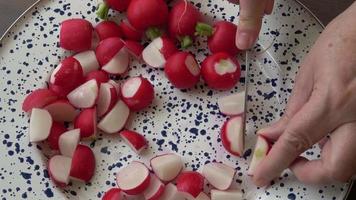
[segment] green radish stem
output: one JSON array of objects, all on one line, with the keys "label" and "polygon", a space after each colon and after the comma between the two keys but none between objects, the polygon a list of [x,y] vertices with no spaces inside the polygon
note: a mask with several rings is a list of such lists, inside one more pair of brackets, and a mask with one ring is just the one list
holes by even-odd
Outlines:
[{"label": "green radish stem", "polygon": [[161,36],[162,34],[159,28],[153,27],[151,27],[147,29],[146,32],[146,37],[150,39],[150,40],[154,40],[156,38]]},{"label": "green radish stem", "polygon": [[105,2],[103,2],[99,4],[98,7],[96,14],[97,14],[98,18],[105,20],[109,19],[108,18],[108,13],[110,8],[109,7]]},{"label": "green radish stem", "polygon": [[195,35],[200,36],[206,36],[208,37],[212,35],[213,33],[213,27],[208,24],[204,23],[198,22],[195,28],[196,32],[195,31]]},{"label": "green radish stem", "polygon": [[192,38],[189,36],[183,36],[185,37],[181,37],[180,40],[181,44],[180,42],[182,48],[185,49],[191,46],[192,46],[193,42]]}]

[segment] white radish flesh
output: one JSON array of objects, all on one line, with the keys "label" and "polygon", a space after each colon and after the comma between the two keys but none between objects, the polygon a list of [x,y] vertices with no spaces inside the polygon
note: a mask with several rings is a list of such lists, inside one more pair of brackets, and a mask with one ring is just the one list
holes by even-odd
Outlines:
[{"label": "white radish flesh", "polygon": [[135,96],[135,95],[140,87],[142,82],[140,77],[135,77],[131,78],[125,82],[122,88],[122,93],[123,97],[127,98],[131,98],[131,97]]},{"label": "white radish flesh", "polygon": [[59,149],[62,155],[70,157],[72,157],[75,150],[80,140],[80,129],[73,129],[62,134],[59,139]]},{"label": "white radish flesh", "polygon": [[257,167],[266,156],[269,150],[269,144],[267,140],[262,136],[258,136],[257,139],[257,140],[253,154],[252,159],[250,163],[248,171],[248,175],[253,176],[254,174],[254,172]]},{"label": "white radish flesh", "polygon": [[200,74],[200,68],[198,64],[193,56],[190,55],[186,57],[185,64],[189,71],[192,75],[197,76]]},{"label": "white radish flesh", "polygon": [[97,80],[89,80],[75,89],[67,95],[68,100],[69,100],[72,105],[78,108],[88,108],[92,107],[95,103],[98,95],[98,85],[96,81]]},{"label": "white radish flesh", "polygon": [[115,74],[122,74],[126,72],[128,68],[129,64],[129,54],[126,48],[123,48],[117,52],[115,56],[107,63],[102,67],[102,70],[108,72],[106,73]]},{"label": "white radish flesh", "polygon": [[183,168],[183,163],[179,155],[173,154],[164,154],[151,159],[151,167],[154,172],[162,181],[167,182],[171,181],[177,177]]},{"label": "white radish flesh", "polygon": [[30,138],[30,142],[37,142],[41,141],[46,140],[50,133],[52,124],[52,118],[49,112],[45,109],[33,108],[31,113],[29,133]]},{"label": "white radish flesh", "polygon": [[143,192],[145,199],[150,200],[158,200],[163,193],[165,188],[164,184],[153,174],[151,174],[150,180],[150,184],[147,189]]},{"label": "white radish flesh", "polygon": [[239,92],[241,93],[237,93],[219,98],[218,101],[218,106],[220,110],[220,112],[226,115],[231,116],[235,115],[239,115],[243,113],[245,108],[245,92]]},{"label": "white radish flesh", "polygon": [[224,59],[226,60],[220,60],[220,62],[216,63],[214,67],[215,70],[217,74],[221,75],[225,75],[226,74],[235,72],[237,69],[237,67],[233,61],[229,59]]},{"label": "white radish flesh", "polygon": [[126,104],[121,100],[119,100],[111,110],[110,112],[106,114],[104,118],[99,122],[98,127],[98,128],[107,133],[114,133],[120,131],[125,125],[130,113],[130,111]]},{"label": "white radish flesh", "polygon": [[99,94],[97,102],[97,113],[99,117],[100,117],[107,113],[111,108],[117,100],[117,90],[112,84],[108,83],[103,83],[101,84],[100,85]]},{"label": "white radish flesh", "polygon": [[93,50],[89,50],[77,54],[73,56],[81,65],[83,70],[83,75],[85,75],[92,71],[98,70],[100,67],[98,62],[96,58],[95,52]]},{"label": "white radish flesh", "polygon": [[160,200],[182,200],[183,198],[182,194],[179,192],[178,191],[175,185],[171,183],[168,183],[165,187],[165,188],[164,192],[160,198]]},{"label": "white radish flesh", "polygon": [[49,161],[49,164],[48,169],[51,176],[54,180],[56,182],[67,184],[69,183],[69,177],[71,166],[72,159],[69,157],[59,155],[55,155],[57,156],[53,156]]},{"label": "white radish flesh", "polygon": [[197,200],[210,200],[210,196],[209,198],[206,193],[202,192],[194,199]]},{"label": "white radish flesh", "polygon": [[163,46],[163,42],[161,38],[156,38],[144,49],[142,53],[142,57],[145,62],[152,67],[157,68],[162,68],[164,65],[166,61],[165,57],[164,56],[160,51]]},{"label": "white radish flesh", "polygon": [[225,149],[232,154],[237,156],[241,156],[243,154],[244,146],[244,141],[243,120],[241,116],[236,116],[226,121],[222,129],[221,136],[222,142]]},{"label": "white radish flesh", "polygon": [[211,200],[242,200],[243,198],[242,192],[239,190],[228,190],[224,191],[212,189],[211,192]]},{"label": "white radish flesh", "polygon": [[134,161],[119,171],[118,172],[116,176],[116,180],[118,187],[128,194],[133,195],[142,193],[143,191],[147,189],[150,183],[150,173],[147,167],[143,164],[139,162]]},{"label": "white radish flesh", "polygon": [[220,190],[225,190],[229,188],[233,180],[235,173],[235,169],[231,167],[221,163],[212,162],[214,163],[209,163],[204,166],[202,173],[206,180],[214,187]]}]

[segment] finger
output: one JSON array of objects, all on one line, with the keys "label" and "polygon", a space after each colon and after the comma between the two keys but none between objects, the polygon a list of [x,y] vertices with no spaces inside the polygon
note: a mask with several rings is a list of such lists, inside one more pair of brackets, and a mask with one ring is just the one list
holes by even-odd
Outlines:
[{"label": "finger", "polygon": [[274,0],[268,0],[264,11],[266,15],[267,14],[268,15],[272,13],[274,5]]},{"label": "finger", "polygon": [[310,161],[307,159],[303,157],[298,157],[293,163],[290,167],[291,170],[299,181],[300,181],[307,184],[324,184],[333,182],[325,165],[321,159],[319,160],[314,160]]},{"label": "finger", "polygon": [[325,137],[321,139],[318,143],[320,149],[324,149],[323,148],[328,140],[330,138],[327,137]]},{"label": "finger", "polygon": [[234,4],[239,4],[239,0],[227,0],[230,2]]},{"label": "finger", "polygon": [[251,48],[254,44],[258,36],[260,29],[261,29],[262,19],[267,0],[240,0],[240,9],[239,24],[237,29],[236,38],[236,46],[240,49],[245,50]]}]

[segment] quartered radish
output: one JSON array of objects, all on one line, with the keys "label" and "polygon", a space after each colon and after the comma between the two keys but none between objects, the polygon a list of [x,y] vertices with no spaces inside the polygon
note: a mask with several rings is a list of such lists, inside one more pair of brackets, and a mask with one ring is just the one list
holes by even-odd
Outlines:
[{"label": "quartered radish", "polygon": [[194,199],[197,200],[210,200],[210,198],[206,193],[202,192]]},{"label": "quartered radish", "polygon": [[240,116],[236,116],[227,120],[222,127],[220,137],[221,135],[221,140],[225,150],[232,154],[236,156],[240,156],[243,155],[244,145],[243,118]]},{"label": "quartered radish", "polygon": [[102,70],[110,74],[112,74],[116,75],[125,73],[127,71],[129,64],[129,56],[128,52],[120,38],[112,37],[104,40],[100,42],[96,49],[96,56],[98,60]]},{"label": "quartered radish", "polygon": [[235,93],[227,96],[221,97],[218,100],[218,105],[220,112],[226,115],[230,116],[239,115],[244,113],[245,105],[245,92],[243,91],[244,92]]},{"label": "quartered radish", "polygon": [[84,19],[69,19],[62,22],[60,28],[60,46],[65,49],[67,50],[71,50],[77,52],[88,50],[91,48],[92,40],[93,29],[92,24],[88,21]]},{"label": "quartered radish", "polygon": [[120,26],[122,32],[124,36],[124,38],[135,41],[141,41],[141,40],[143,36],[143,32],[134,28],[127,20],[122,20],[119,26]]},{"label": "quartered radish", "polygon": [[137,76],[139,77],[134,77],[130,78],[124,82],[121,88],[121,91],[122,99],[130,109],[130,110],[137,111],[141,110],[145,108],[152,103],[152,102],[154,98],[154,89],[152,85],[147,79],[142,77],[143,76]]},{"label": "quartered radish", "polygon": [[90,181],[94,174],[95,170],[96,160],[95,162],[95,157],[92,150],[87,146],[79,144],[76,148],[73,154],[70,172],[70,178],[72,179],[81,181],[86,183]]},{"label": "quartered radish", "polygon": [[53,150],[58,150],[59,148],[59,139],[61,135],[67,131],[67,130],[63,123],[53,122],[52,125],[49,136],[47,137],[47,141],[49,145],[49,147]]},{"label": "quartered radish", "polygon": [[134,195],[139,194],[143,192],[149,187],[150,183],[150,173],[147,167],[143,164],[140,162],[134,161],[130,163],[130,164],[123,168],[118,171],[116,175],[116,180],[118,187],[126,193],[130,195]]},{"label": "quartered radish", "polygon": [[205,165],[202,171],[202,173],[206,180],[214,187],[220,190],[227,190],[230,186],[233,180],[235,173],[235,169],[222,163],[213,162]]},{"label": "quartered radish", "polygon": [[88,108],[83,110],[82,110],[76,118],[74,122],[74,128],[79,129],[80,129],[80,138],[93,138],[96,136],[97,128],[97,112],[96,108]]},{"label": "quartered radish", "polygon": [[181,193],[179,192],[178,192],[177,188],[174,184],[170,183],[168,183],[165,187],[164,191],[160,198],[160,200],[180,200],[184,199]]},{"label": "quartered radish", "polygon": [[117,94],[118,98],[121,98],[121,89],[120,84],[115,81],[110,79],[108,82],[109,83],[115,87],[116,89]]},{"label": "quartered radish", "polygon": [[67,131],[61,135],[60,136],[58,142],[59,149],[61,154],[65,156],[72,157],[75,151],[80,140],[80,130],[78,129],[75,129]]},{"label": "quartered radish", "polygon": [[96,58],[95,52],[93,50],[89,50],[77,54],[73,56],[80,64],[82,68],[84,76],[88,74],[88,73],[99,69],[100,67],[98,62]]},{"label": "quartered radish", "polygon": [[211,200],[241,200],[243,199],[243,195],[241,191],[239,190],[234,189],[222,191],[220,190],[212,189],[211,192]]},{"label": "quartered radish", "polygon": [[200,173],[191,171],[185,171],[187,172],[182,172],[177,178],[176,182],[178,191],[185,193],[194,197],[195,199],[203,190],[204,182],[204,178]]},{"label": "quartered radish", "polygon": [[98,94],[98,85],[96,81],[97,80],[89,80],[72,91],[67,95],[67,97],[70,103],[77,108],[89,108],[93,106],[96,102]]},{"label": "quartered radish", "polygon": [[122,194],[120,189],[118,188],[109,188],[111,189],[107,190],[102,198],[102,200],[123,200],[124,198]]},{"label": "quartered radish", "polygon": [[[111,37],[117,37],[121,38],[123,35],[121,31],[121,29],[118,24],[117,25],[114,21],[110,21],[106,20],[101,22],[95,26],[95,32],[97,33],[100,40],[100,41]],[[116,1],[119,2],[121,1]]]},{"label": "quartered radish", "polygon": [[119,133],[120,135],[126,142],[131,148],[133,150],[138,154],[145,148],[147,147],[147,141],[144,136],[136,132],[128,130],[124,130]]},{"label": "quartered radish", "polygon": [[36,89],[26,96],[26,97],[23,102],[22,106],[22,110],[26,112],[30,112],[32,109],[33,108],[42,108],[46,105],[51,103],[57,100],[58,98],[57,94],[54,92],[48,89]]},{"label": "quartered radish", "polygon": [[240,66],[237,60],[229,55],[229,54],[224,52],[220,52],[209,56],[204,60],[201,67],[201,71],[203,78],[209,87],[213,89],[222,90],[228,90],[234,87],[239,80],[241,74],[240,70]]},{"label": "quartered radish", "polygon": [[109,81],[110,80],[109,75],[107,72],[100,70],[94,70],[96,71],[92,71],[87,74],[85,78],[87,82],[88,81],[94,79],[97,81],[98,85],[102,84],[100,83],[105,83]]},{"label": "quartered radish", "polygon": [[145,62],[152,67],[157,68],[163,68],[168,58],[178,51],[173,41],[170,39],[166,37],[159,37],[155,39],[143,50],[142,55],[142,57]]},{"label": "quartered radish", "polygon": [[256,141],[255,148],[253,154],[252,159],[250,163],[248,171],[248,175],[253,176],[255,170],[261,162],[267,155],[270,149],[270,145],[266,138],[264,136],[260,135],[257,138],[257,143]]},{"label": "quartered radish", "polygon": [[47,110],[37,108],[33,108],[31,113],[30,122],[30,128],[29,132],[30,142],[39,142],[47,139],[51,131],[52,123],[53,123],[52,118],[50,114]]},{"label": "quartered radish", "polygon": [[69,177],[71,166],[72,159],[69,157],[64,156],[60,155],[56,155],[51,158],[50,159],[48,163],[48,170],[49,174],[53,181],[57,185],[61,187],[62,187],[66,186],[69,182]]},{"label": "quartered radish", "polygon": [[144,49],[144,46],[138,42],[133,40],[125,40],[124,43],[125,43],[125,47],[126,47],[130,55],[134,57],[136,59],[141,60],[142,58],[142,53]]},{"label": "quartered radish", "polygon": [[114,106],[104,117],[98,124],[98,128],[107,133],[115,133],[121,130],[125,125],[130,113],[130,111],[126,104],[121,100],[119,100]]},{"label": "quartered radish", "polygon": [[178,155],[171,153],[167,154],[165,154],[152,158],[150,162],[151,167],[153,171],[157,176],[158,178],[164,182],[169,182],[175,179],[183,169],[183,164],[182,159]]},{"label": "quartered radish", "polygon": [[185,89],[193,87],[199,82],[200,76],[200,68],[195,58],[190,53],[184,52],[178,52],[170,56],[166,62],[164,69],[166,77],[167,77],[172,84],[173,85],[177,88],[181,89]]},{"label": "quartered radish", "polygon": [[100,117],[104,115],[109,111],[112,109],[112,108],[116,103],[118,99],[117,93],[117,89],[111,84],[107,82],[108,83],[103,83],[100,85],[99,94],[97,102],[97,115]]},{"label": "quartered radish", "polygon": [[73,105],[71,105],[69,101],[64,99],[59,99],[61,100],[56,100],[55,102],[51,103],[44,107],[50,114],[52,117],[54,121],[61,122],[71,122],[74,120],[78,113],[77,112]]},{"label": "quartered radish", "polygon": [[165,185],[155,176],[157,175],[151,174],[150,181],[150,183],[148,187],[143,193],[144,196],[146,200],[159,200],[163,193],[165,189]]}]

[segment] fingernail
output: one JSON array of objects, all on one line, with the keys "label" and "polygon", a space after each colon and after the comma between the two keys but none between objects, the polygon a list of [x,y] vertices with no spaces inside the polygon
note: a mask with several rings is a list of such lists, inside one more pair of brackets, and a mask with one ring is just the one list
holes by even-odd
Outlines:
[{"label": "fingernail", "polygon": [[265,127],[263,128],[258,130],[257,133],[257,134],[262,135],[265,133],[268,133],[270,131],[271,127]]},{"label": "fingernail", "polygon": [[252,47],[255,41],[255,38],[250,34],[246,32],[242,31],[237,31],[236,38],[236,45],[239,49],[243,50],[248,49]]}]

